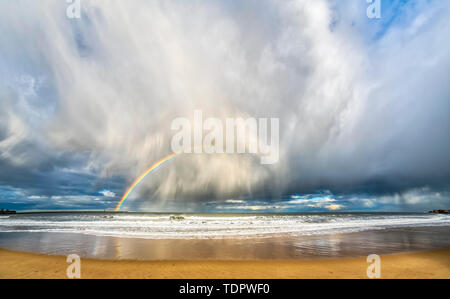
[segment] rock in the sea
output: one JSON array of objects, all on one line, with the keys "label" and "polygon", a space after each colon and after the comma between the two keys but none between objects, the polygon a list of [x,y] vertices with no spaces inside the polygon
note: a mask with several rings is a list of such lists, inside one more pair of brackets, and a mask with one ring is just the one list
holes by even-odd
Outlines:
[{"label": "rock in the sea", "polygon": [[441,214],[450,214],[450,210],[433,210],[428,213]]},{"label": "rock in the sea", "polygon": [[186,219],[182,216],[172,216],[174,215],[170,216],[170,220],[183,220]]}]

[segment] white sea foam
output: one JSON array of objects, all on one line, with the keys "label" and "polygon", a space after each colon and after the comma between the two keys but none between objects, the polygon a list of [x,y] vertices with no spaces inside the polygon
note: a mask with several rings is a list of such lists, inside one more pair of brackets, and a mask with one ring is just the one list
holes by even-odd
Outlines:
[{"label": "white sea foam", "polygon": [[135,238],[160,239],[194,239],[270,237],[284,235],[313,235],[335,233],[343,233],[404,227],[437,226],[450,226],[450,216],[446,215],[424,214],[373,214],[313,214],[291,215],[226,215],[222,216],[214,215],[183,215],[184,220],[177,220],[171,219],[170,215],[138,214],[118,214],[111,217],[98,214],[61,214],[19,215],[8,218],[0,218],[0,232],[41,232],[74,233],[102,236],[115,236]]}]

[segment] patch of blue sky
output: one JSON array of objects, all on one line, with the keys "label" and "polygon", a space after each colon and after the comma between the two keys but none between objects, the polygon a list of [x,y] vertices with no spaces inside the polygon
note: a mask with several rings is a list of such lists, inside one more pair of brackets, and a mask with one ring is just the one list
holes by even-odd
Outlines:
[{"label": "patch of blue sky", "polygon": [[378,21],[378,27],[374,35],[375,40],[382,38],[392,28],[397,28],[408,27],[415,18],[428,6],[432,4],[435,0],[414,1],[410,0],[381,0],[381,18],[374,21]]}]

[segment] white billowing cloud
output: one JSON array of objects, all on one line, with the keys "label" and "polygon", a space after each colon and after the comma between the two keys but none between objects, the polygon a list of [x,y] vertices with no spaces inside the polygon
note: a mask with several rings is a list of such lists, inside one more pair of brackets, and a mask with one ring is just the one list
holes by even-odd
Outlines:
[{"label": "white billowing cloud", "polygon": [[322,197],[309,198],[305,198],[301,196],[293,195],[295,196],[291,196],[291,198],[295,198],[293,200],[285,201],[285,203],[291,205],[291,208],[296,207],[301,209],[306,207],[307,208],[323,209],[332,210],[340,210],[344,208],[344,205],[336,203],[336,199],[328,196]]},{"label": "white billowing cloud", "polygon": [[103,190],[99,192],[101,194],[106,197],[116,197],[116,194],[113,192],[109,190]]},{"label": "white billowing cloud", "polygon": [[357,197],[353,197],[348,199],[351,202],[357,205],[358,206],[365,208],[372,208],[376,206],[377,199],[375,198],[368,198],[362,197],[364,198]]},{"label": "white billowing cloud", "polygon": [[319,203],[323,204],[324,203],[328,203],[336,201],[334,198],[328,197],[322,197],[320,198],[308,198],[310,199],[302,198],[296,199],[287,201],[286,203],[291,204],[298,204],[315,203]]},{"label": "white billowing cloud", "polygon": [[[103,174],[123,176],[129,184],[152,164],[170,152],[171,122],[176,117],[192,118],[194,109],[201,109],[205,117],[280,117],[280,163],[263,167],[255,157],[244,155],[181,155],[140,184],[131,197],[141,199],[138,204],[146,208],[150,199],[164,201],[208,197],[230,198],[235,195],[250,195],[269,192],[276,195],[294,188],[312,188],[329,184],[340,186],[363,184],[371,180],[387,180],[403,188],[429,180],[444,180],[449,177],[449,87],[445,80],[450,74],[450,56],[448,40],[441,37],[450,35],[449,3],[429,4],[418,0],[421,11],[402,24],[392,26],[385,35],[369,42],[365,30],[372,25],[365,17],[365,5],[343,4],[344,10],[325,0],[271,1],[240,3],[217,1],[82,1],[82,18],[70,20],[65,16],[66,2],[55,0],[43,4],[35,0],[4,1],[0,5],[0,37],[2,53],[0,57],[1,95],[9,94],[1,99],[0,123],[0,136],[4,126],[8,137],[0,140],[1,158],[23,165],[34,159],[24,152],[17,156],[14,144],[33,139],[56,151],[89,153],[88,170],[103,170]],[[37,100],[41,109],[24,109]],[[12,78],[26,78],[19,85]],[[329,210],[341,208],[329,203]]]},{"label": "white billowing cloud", "polygon": [[327,205],[323,207],[325,208],[332,211],[341,210],[343,207],[344,209],[344,206],[339,204],[329,204],[331,205]]},{"label": "white billowing cloud", "polygon": [[288,206],[274,205],[254,205],[244,206],[240,205],[242,206],[218,206],[217,209],[220,210],[246,210],[255,211],[274,210],[283,210],[289,208]]},{"label": "white billowing cloud", "polygon": [[422,207],[430,209],[444,209],[446,205],[450,204],[450,196],[448,192],[443,193],[439,192],[432,191],[429,187],[425,187],[412,189],[406,192],[402,193],[397,193],[392,195],[386,196],[381,196],[378,200],[381,204],[397,206],[414,207]]},{"label": "white billowing cloud", "polygon": [[229,199],[224,202],[228,203],[244,203],[244,201],[242,200]]}]

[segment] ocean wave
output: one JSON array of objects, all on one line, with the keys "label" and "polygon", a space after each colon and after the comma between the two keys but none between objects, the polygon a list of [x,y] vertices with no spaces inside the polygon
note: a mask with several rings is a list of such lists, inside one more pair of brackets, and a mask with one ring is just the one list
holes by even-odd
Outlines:
[{"label": "ocean wave", "polygon": [[116,236],[134,238],[157,239],[205,239],[270,237],[284,235],[294,236],[339,233],[348,233],[362,231],[406,227],[431,226],[450,226],[450,216],[446,215],[420,214],[397,215],[381,214],[328,214],[306,215],[254,215],[244,216],[226,215],[222,216],[192,215],[183,215],[182,218],[176,219],[170,215],[138,215],[122,214],[111,217],[104,217],[97,215],[76,215],[68,214],[62,215],[55,215],[25,216],[15,217],[10,219],[0,218],[0,232],[41,232],[64,233],[76,233],[100,236]]}]

